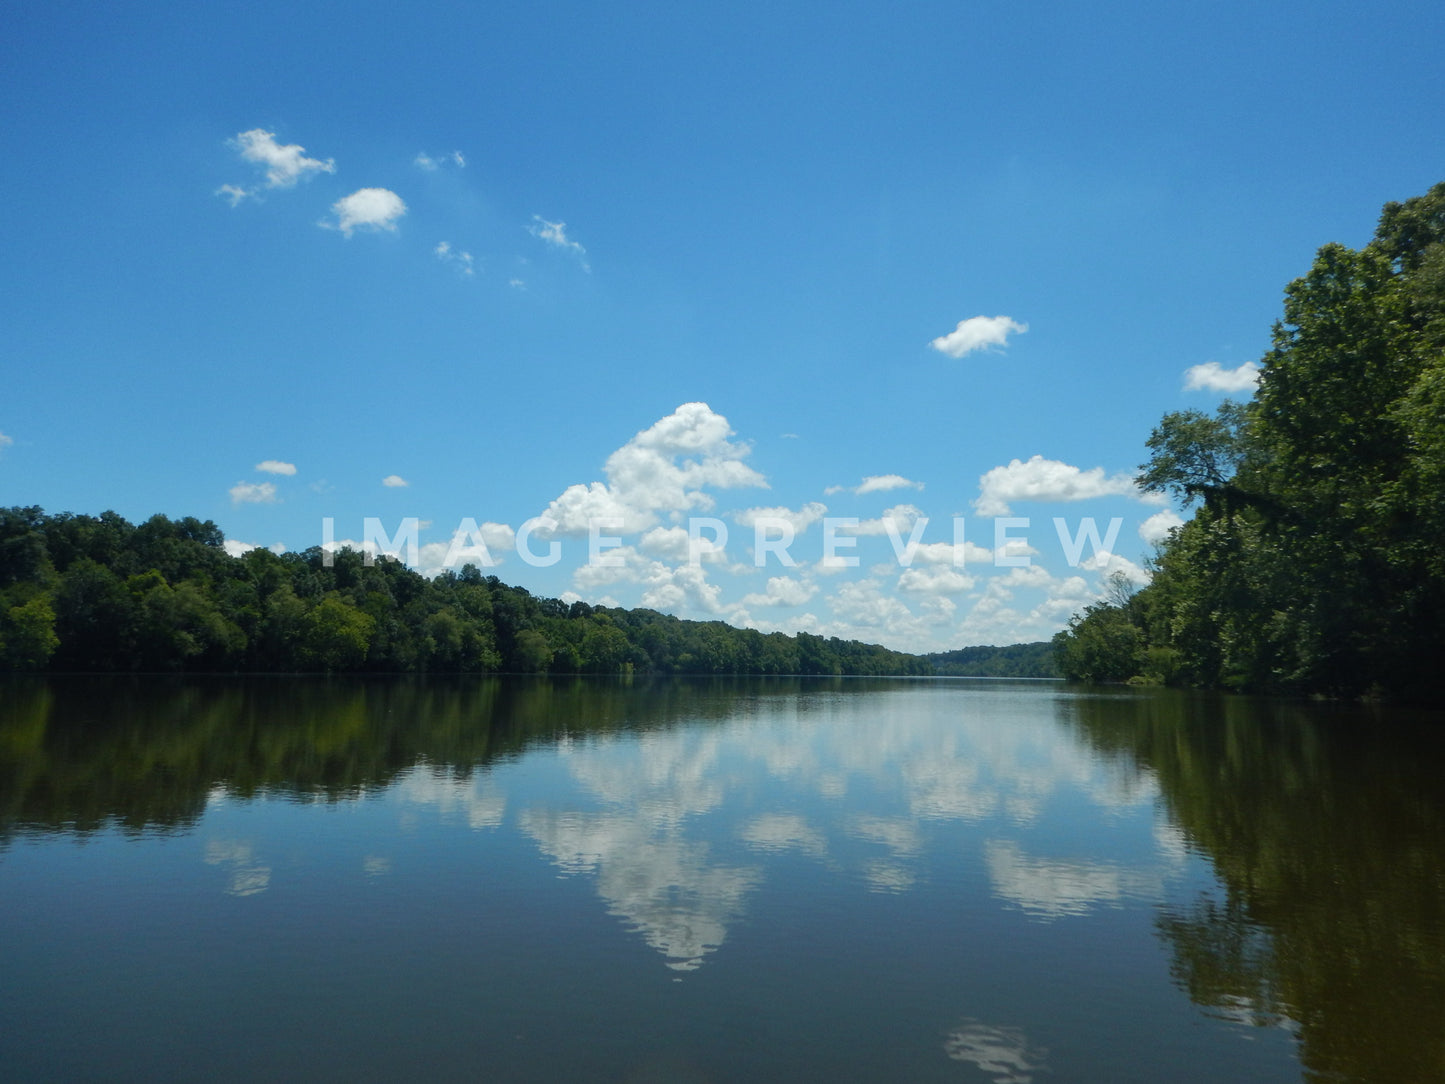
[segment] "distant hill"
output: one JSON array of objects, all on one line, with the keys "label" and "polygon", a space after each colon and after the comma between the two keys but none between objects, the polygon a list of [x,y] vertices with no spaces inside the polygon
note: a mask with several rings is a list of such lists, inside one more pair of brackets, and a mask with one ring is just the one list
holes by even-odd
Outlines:
[{"label": "distant hill", "polygon": [[942,676],[960,676],[1056,678],[1061,676],[1055,660],[1054,649],[1048,641],[1000,646],[977,646],[930,654],[923,656],[932,663],[935,673]]}]

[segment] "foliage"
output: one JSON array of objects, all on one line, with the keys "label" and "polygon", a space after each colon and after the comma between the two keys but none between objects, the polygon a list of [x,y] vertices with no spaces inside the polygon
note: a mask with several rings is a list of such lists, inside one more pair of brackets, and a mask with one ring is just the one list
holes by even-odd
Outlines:
[{"label": "foliage", "polygon": [[974,646],[946,652],[931,653],[927,656],[937,674],[951,676],[1054,678],[1061,677],[1052,645],[1047,641],[1000,646]]},{"label": "foliage", "polygon": [[236,558],[225,552],[223,535],[214,523],[155,516],[136,527],[117,515],[51,515],[32,507],[0,509],[0,670],[86,671],[568,673],[915,675],[933,673],[929,660],[862,643],[812,635],[766,634],[721,623],[685,621],[649,610],[612,609],[539,598],[470,567],[428,579],[387,557],[369,561],[357,552],[278,554],[256,549]]},{"label": "foliage", "polygon": [[1251,401],[1224,404],[1213,418],[1193,410],[1167,415],[1146,442],[1151,454],[1137,479],[1141,487],[1199,505],[1192,520],[1171,534],[1155,561],[1153,581],[1127,606],[1092,605],[1055,640],[1062,670],[1074,679],[1107,680],[1134,677],[1213,687],[1351,697],[1378,695],[1433,701],[1445,700],[1445,560],[1439,542],[1445,529],[1445,183],[1416,199],[1386,205],[1373,242],[1358,251],[1335,243],[1321,247],[1308,274],[1291,283]]}]

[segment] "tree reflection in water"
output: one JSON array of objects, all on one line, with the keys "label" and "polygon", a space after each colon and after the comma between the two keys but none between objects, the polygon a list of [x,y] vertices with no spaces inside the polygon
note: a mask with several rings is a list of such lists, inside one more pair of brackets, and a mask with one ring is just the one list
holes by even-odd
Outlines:
[{"label": "tree reflection in water", "polygon": [[1208,893],[1184,908],[1164,908],[1157,927],[1172,952],[1174,979],[1195,1001],[1217,1015],[1266,1026],[1291,1026],[1299,1038],[1302,1062],[1310,1079],[1377,1081],[1445,1080],[1445,793],[1445,730],[1439,717],[1385,709],[1186,694],[1122,692],[1075,700],[1072,711],[1080,732],[1104,752],[1126,754],[1156,775],[1167,810],[1190,844],[1209,856],[1224,887],[1223,899]]}]

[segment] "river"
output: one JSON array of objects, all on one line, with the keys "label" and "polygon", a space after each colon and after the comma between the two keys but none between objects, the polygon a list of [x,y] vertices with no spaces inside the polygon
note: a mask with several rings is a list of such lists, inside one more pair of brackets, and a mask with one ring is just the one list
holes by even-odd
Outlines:
[{"label": "river", "polygon": [[70,678],[0,681],[0,1076],[7,1080],[963,1081],[1445,1081],[1445,732],[1437,716],[1156,690],[1086,690],[1051,682],[930,679]]}]

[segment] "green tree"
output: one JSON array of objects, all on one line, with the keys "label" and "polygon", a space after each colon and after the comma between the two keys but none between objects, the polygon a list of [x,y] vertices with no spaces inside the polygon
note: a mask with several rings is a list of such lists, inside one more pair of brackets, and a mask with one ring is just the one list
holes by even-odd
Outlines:
[{"label": "green tree", "polygon": [[331,593],[308,612],[302,624],[302,658],[309,666],[326,671],[359,670],[365,662],[376,625],[375,619],[347,602],[337,593]]},{"label": "green tree", "polygon": [[56,615],[48,597],[43,594],[37,594],[24,603],[0,611],[0,666],[8,669],[26,671],[43,669],[59,645],[59,639],[55,631]]}]

